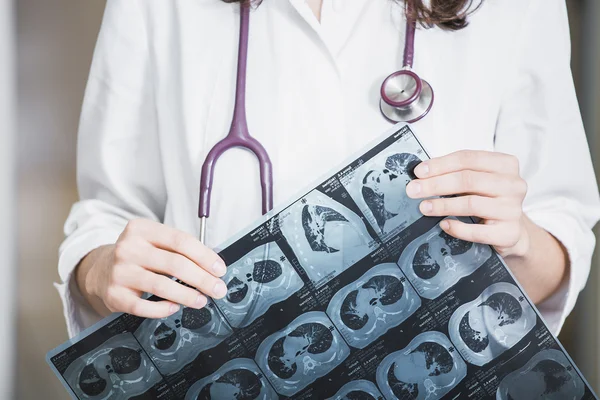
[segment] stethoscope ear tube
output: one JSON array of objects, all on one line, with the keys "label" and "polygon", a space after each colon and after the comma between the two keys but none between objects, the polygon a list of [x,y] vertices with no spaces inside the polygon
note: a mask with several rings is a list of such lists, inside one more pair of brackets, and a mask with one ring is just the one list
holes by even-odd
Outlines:
[{"label": "stethoscope ear tube", "polygon": [[262,200],[262,213],[265,214],[273,208],[273,173],[272,164],[266,149],[255,138],[250,135],[247,124],[245,107],[246,103],[245,93],[246,89],[247,61],[249,34],[249,19],[250,7],[240,2],[240,24],[235,105],[233,116],[229,133],[210,150],[202,166],[200,182],[198,215],[200,219],[200,230],[199,239],[204,244],[206,239],[206,226],[210,211],[213,178],[215,165],[222,154],[233,148],[243,148],[255,154],[259,163]]}]

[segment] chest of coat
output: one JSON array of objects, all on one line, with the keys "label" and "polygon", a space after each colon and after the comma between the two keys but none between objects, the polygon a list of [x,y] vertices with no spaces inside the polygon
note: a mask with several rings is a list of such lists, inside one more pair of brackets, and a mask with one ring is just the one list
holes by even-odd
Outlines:
[{"label": "chest of coat", "polygon": [[[314,30],[288,2],[266,2],[251,14],[246,93],[246,112],[250,133],[262,143],[270,155],[274,168],[275,204],[286,200],[369,143],[390,127],[379,111],[379,87],[386,76],[399,68],[404,40],[401,26],[382,9],[371,7],[355,21],[343,45],[335,52],[327,45],[328,39]],[[159,126],[164,149],[177,164],[164,166],[184,178],[190,188],[196,188],[201,165],[210,148],[227,134],[230,126],[235,97],[239,15],[234,5],[192,6],[190,1],[183,6],[166,10],[161,20],[161,30],[152,42],[156,67],[156,86]],[[431,113],[413,127],[431,156],[437,156],[464,148],[493,148],[493,131],[498,108],[498,96],[494,95],[494,81],[489,79],[488,60],[477,55],[473,49],[480,42],[472,35],[454,36],[434,30],[419,30],[417,34],[415,71],[434,86],[436,100]],[[257,164],[251,153],[235,149],[218,161],[213,196],[219,200],[215,210],[238,207],[240,196],[244,197],[244,215],[250,215],[238,227],[243,227],[257,216],[260,204]]]}]

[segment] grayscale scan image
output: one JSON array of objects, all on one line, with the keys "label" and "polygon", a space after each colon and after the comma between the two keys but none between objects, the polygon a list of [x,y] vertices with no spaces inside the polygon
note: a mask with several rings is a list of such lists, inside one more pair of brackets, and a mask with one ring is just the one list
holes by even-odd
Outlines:
[{"label": "grayscale scan image", "polygon": [[480,366],[488,363],[518,343],[536,324],[536,313],[518,288],[511,284],[502,282],[492,285],[486,289],[474,300],[459,307],[450,318],[449,327],[450,337],[458,350],[466,361],[472,364]]},{"label": "grayscale scan image", "polygon": [[[419,162],[429,158],[408,125],[396,125],[377,143],[366,147],[361,155],[340,165],[295,197],[219,246],[218,254],[226,261],[226,295],[199,310],[183,307],[170,317],[155,320],[115,313],[49,352],[46,361],[70,394],[80,400],[136,399],[235,400],[386,400],[485,399],[496,396],[497,400],[548,399],[586,400],[597,398],[572,361],[491,246],[472,243],[452,237],[441,230],[438,223],[445,218],[423,218],[418,209],[420,201],[407,198],[406,188]],[[471,224],[473,219],[446,217]]]},{"label": "grayscale scan image", "polygon": [[420,200],[410,199],[406,194],[406,186],[414,176],[412,172],[415,166],[427,157],[417,141],[413,137],[405,136],[372,159],[367,161],[342,179],[342,182],[353,199],[358,205],[373,227],[384,240],[390,235],[396,234],[423,216],[418,209]]},{"label": "grayscale scan image", "polygon": [[318,191],[314,190],[280,214],[280,221],[281,231],[297,256],[300,263],[313,283],[318,286],[325,283],[369,254],[377,245],[369,234],[362,220],[354,213],[339,203]]},{"label": "grayscale scan image", "polygon": [[352,381],[346,384],[332,397],[326,400],[382,400],[384,399],[376,385],[374,383],[367,380],[355,380],[357,381]]},{"label": "grayscale scan image", "polygon": [[554,349],[547,349],[533,356],[521,369],[511,372],[501,381],[496,394],[496,400],[536,400],[540,399],[551,400],[578,400],[584,397],[585,391],[585,384],[575,369],[562,352]]},{"label": "grayscale scan image", "polygon": [[244,327],[249,325],[268,310],[270,306],[286,299],[303,287],[303,282],[276,243],[272,242],[256,248],[237,261],[228,266],[227,273],[223,278],[227,285],[228,291],[226,297],[215,301],[229,322],[234,327]]},{"label": "grayscale scan image", "polygon": [[467,371],[466,365],[447,337],[439,332],[430,331],[420,334],[413,339],[406,348],[391,354],[384,358],[377,370],[376,375],[377,384],[386,399],[400,399],[431,400],[440,399],[466,377]]},{"label": "grayscale scan image", "polygon": [[214,307],[214,303],[201,309],[181,307],[179,311],[169,317],[161,319],[146,319],[135,332],[135,336],[154,362],[161,373],[167,375],[174,373],[195,359],[199,353],[217,345],[232,334],[232,330]]},{"label": "grayscale scan image", "polygon": [[421,296],[428,299],[435,299],[455,284],[462,278],[471,274],[486,262],[493,254],[490,246],[468,242],[455,238],[442,231],[438,224],[433,229],[417,238],[405,248],[398,262],[399,266]]},{"label": "grayscale scan image", "polygon": [[391,328],[400,324],[420,307],[421,301],[419,297],[395,263],[385,263],[373,267],[357,280],[339,290],[333,297],[328,305],[327,312],[334,324],[344,337],[350,346],[362,349],[376,340]]},{"label": "grayscale scan image", "polygon": [[269,336],[261,343],[256,354],[256,361],[277,392],[286,396],[291,396],[325,375],[342,363],[350,353],[350,349],[336,330],[325,313],[319,312],[308,312],[294,319],[290,325],[283,330]]},{"label": "grayscale scan image", "polygon": [[133,336],[129,333],[124,333],[111,338],[97,348],[78,358],[69,366],[63,375],[65,380],[80,399],[102,400],[106,399],[123,400],[143,393],[163,379]]},{"label": "grayscale scan image", "polygon": [[253,360],[240,358],[232,360],[226,363],[213,374],[194,383],[186,393],[185,400],[275,400],[279,398],[258,368]]}]

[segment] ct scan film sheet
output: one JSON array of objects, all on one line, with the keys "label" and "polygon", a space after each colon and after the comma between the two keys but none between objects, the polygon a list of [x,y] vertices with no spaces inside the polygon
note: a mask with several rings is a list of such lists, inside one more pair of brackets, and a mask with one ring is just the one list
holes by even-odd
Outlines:
[{"label": "ct scan film sheet", "polygon": [[418,201],[409,199],[404,192],[414,167],[428,156],[408,126],[397,126],[372,147],[284,207],[270,213],[226,245],[220,253],[227,264],[227,296],[199,310],[184,307],[173,316],[157,321],[121,314],[113,315],[48,354],[47,360],[72,396],[78,399],[239,399],[432,399],[595,399],[595,395],[501,260],[490,247],[454,239],[438,229],[441,218],[425,218],[418,212]]}]

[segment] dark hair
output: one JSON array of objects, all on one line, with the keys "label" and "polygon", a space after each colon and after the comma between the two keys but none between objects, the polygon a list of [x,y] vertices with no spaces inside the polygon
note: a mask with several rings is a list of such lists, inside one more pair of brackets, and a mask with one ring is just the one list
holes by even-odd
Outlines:
[{"label": "dark hair", "polygon": [[[425,5],[426,0],[392,0],[398,2],[404,1],[406,7],[420,25],[428,28],[436,26],[446,30],[460,30],[468,25],[467,16],[480,7],[484,0],[430,0],[430,6]],[[241,3],[248,6],[259,5],[263,0],[222,0],[227,3]],[[408,9],[409,2],[411,7]]]}]

